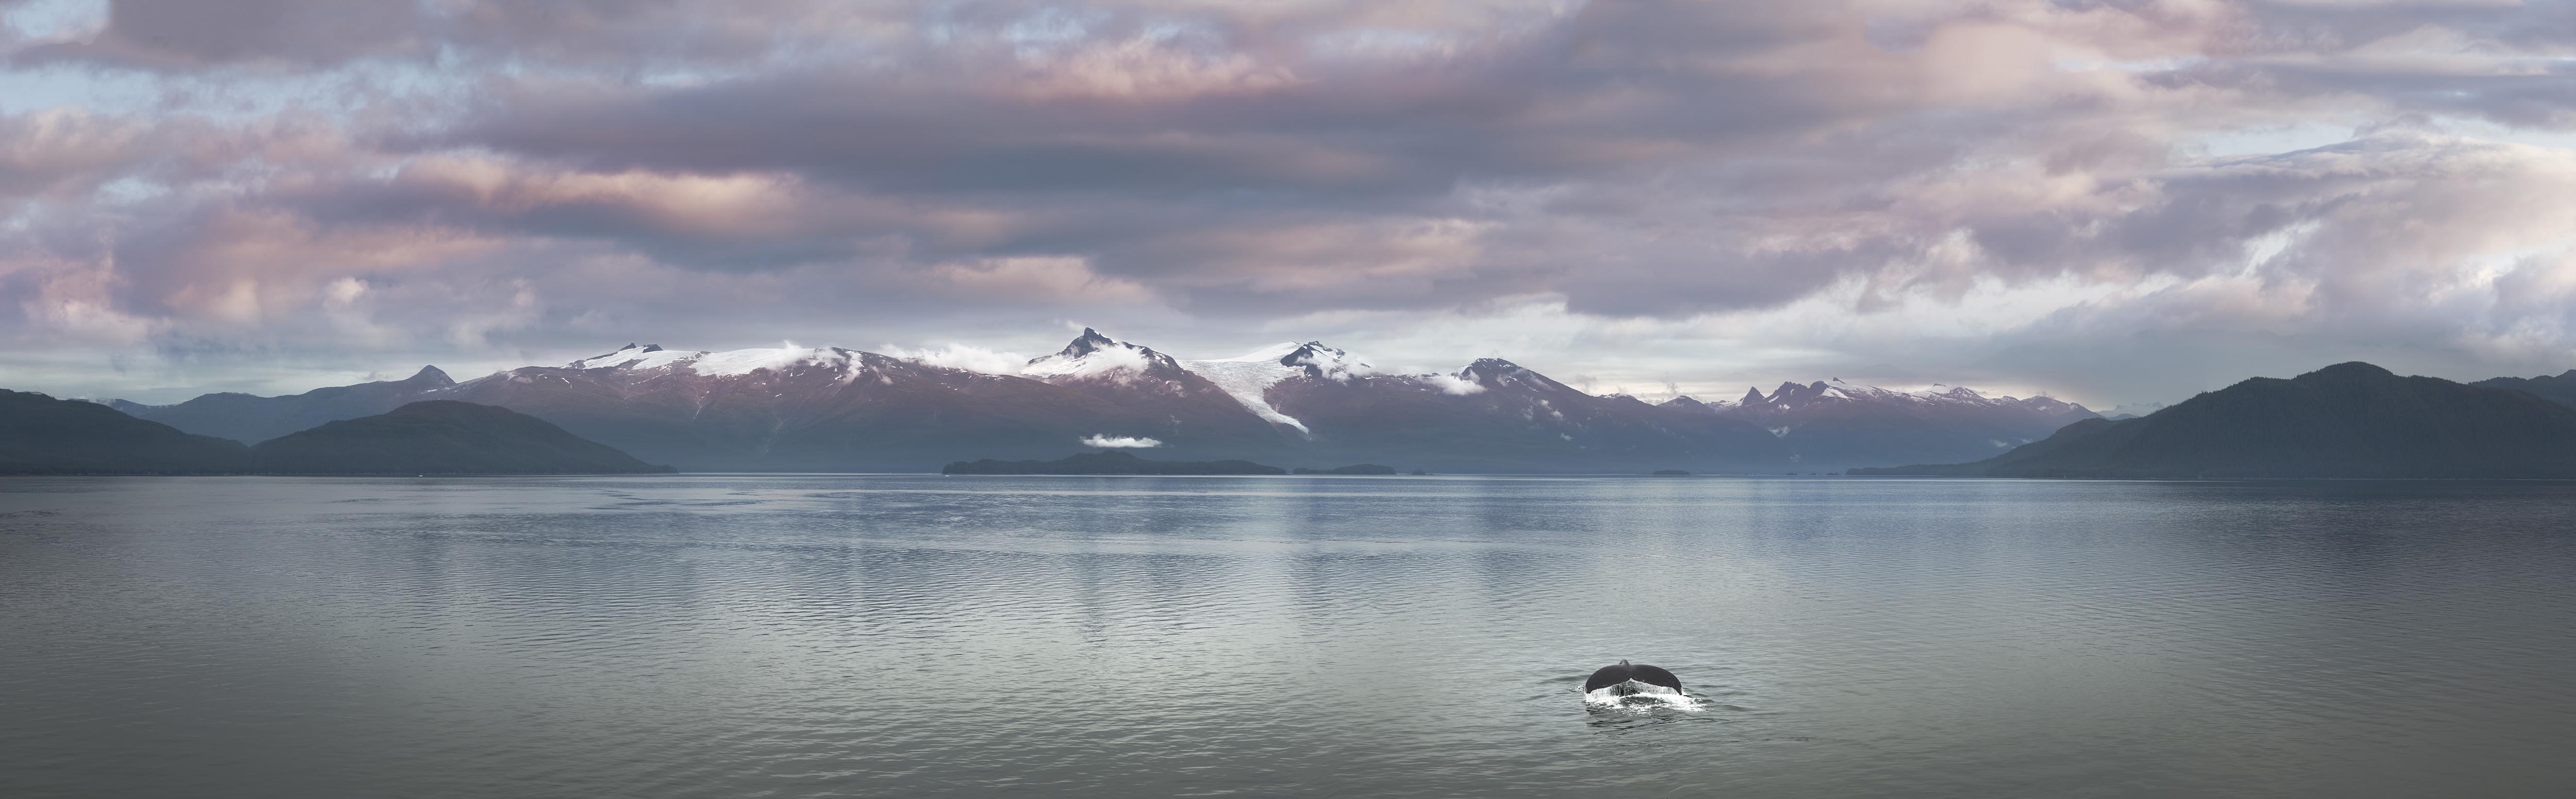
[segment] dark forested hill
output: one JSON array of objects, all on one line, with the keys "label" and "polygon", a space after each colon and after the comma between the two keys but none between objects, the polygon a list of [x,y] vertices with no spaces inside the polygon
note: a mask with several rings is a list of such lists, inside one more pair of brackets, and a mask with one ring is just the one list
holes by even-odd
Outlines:
[{"label": "dark forested hill", "polygon": [[252,462],[258,471],[285,474],[424,474],[428,473],[529,474],[671,472],[671,467],[650,465],[612,447],[577,437],[552,423],[502,408],[452,401],[413,402],[385,414],[327,423],[312,429],[271,439],[252,448]]},{"label": "dark forested hill", "polygon": [[2576,407],[2576,368],[2558,375],[2528,378],[2510,377],[2501,377],[2478,381],[2469,385],[2518,390],[2537,395],[2563,405]]},{"label": "dark forested hill", "polygon": [[2576,478],[2576,410],[2518,390],[2467,385],[2429,377],[2399,377],[2377,366],[2355,362],[2327,367],[2292,379],[2255,378],[2132,420],[2084,420],[1996,458],[1965,464],[1851,470],[1851,474],[2106,478],[2273,477],[2281,478]]},{"label": "dark forested hill", "polygon": [[329,422],[384,413],[433,392],[455,385],[448,375],[434,367],[424,367],[408,379],[321,388],[295,395],[265,397],[239,393],[208,393],[174,405],[148,406],[116,399],[110,405],[129,414],[197,434],[228,438],[248,445]]},{"label": "dark forested hill", "polygon": [[29,474],[185,474],[241,472],[248,469],[249,449],[235,441],[186,433],[163,424],[135,418],[101,403],[56,399],[43,394],[0,390],[0,473]]}]

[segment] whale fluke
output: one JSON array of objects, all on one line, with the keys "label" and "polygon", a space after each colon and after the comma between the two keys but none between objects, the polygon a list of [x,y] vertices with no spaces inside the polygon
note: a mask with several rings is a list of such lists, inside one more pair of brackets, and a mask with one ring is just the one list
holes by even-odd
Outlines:
[{"label": "whale fluke", "polygon": [[1678,693],[1683,693],[1682,683],[1672,672],[1657,666],[1631,663],[1624,659],[1617,664],[1598,669],[1587,679],[1584,689],[1585,693],[1632,681],[1669,688]]}]

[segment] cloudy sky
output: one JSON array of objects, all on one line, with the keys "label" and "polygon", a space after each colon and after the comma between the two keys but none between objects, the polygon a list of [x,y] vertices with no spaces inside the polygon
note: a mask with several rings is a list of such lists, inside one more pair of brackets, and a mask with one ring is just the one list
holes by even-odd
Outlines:
[{"label": "cloudy sky", "polygon": [[1322,339],[1387,367],[1430,371],[1498,355],[1601,392],[1740,394],[1746,385],[1833,377],[1907,388],[1941,381],[2108,405],[2177,399],[2251,375],[2285,376],[2346,359],[2464,380],[2576,368],[2576,2],[2561,0],[2043,2],[1335,0],[1016,2],[725,0],[0,0],[0,386],[165,402],[208,390],[292,391],[440,365],[461,377],[527,363],[559,363],[638,340],[688,349],[797,345],[1038,355],[1086,325],[1184,357],[1225,357],[1272,341]]}]

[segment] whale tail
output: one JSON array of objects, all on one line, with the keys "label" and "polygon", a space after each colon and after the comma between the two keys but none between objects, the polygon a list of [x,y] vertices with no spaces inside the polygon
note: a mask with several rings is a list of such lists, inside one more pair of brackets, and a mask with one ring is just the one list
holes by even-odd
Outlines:
[{"label": "whale tail", "polygon": [[1671,672],[1660,667],[1639,664],[1633,667],[1634,673],[1632,679],[1639,682],[1671,689],[1677,694],[1687,695],[1679,678]]},{"label": "whale tail", "polygon": [[1587,680],[1584,689],[1586,693],[1630,681],[1634,681],[1671,689],[1678,694],[1685,693],[1681,681],[1672,672],[1657,666],[1631,663],[1624,659],[1619,663],[1596,670]]}]

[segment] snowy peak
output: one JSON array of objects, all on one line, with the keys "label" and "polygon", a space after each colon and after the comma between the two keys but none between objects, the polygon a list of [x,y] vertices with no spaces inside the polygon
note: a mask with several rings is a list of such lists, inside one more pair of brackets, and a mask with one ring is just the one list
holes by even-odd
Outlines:
[{"label": "snowy peak", "polygon": [[1456,375],[1461,379],[1488,385],[1525,376],[1536,375],[1532,371],[1506,360],[1498,358],[1482,358],[1474,361]]},{"label": "snowy peak", "polygon": [[1022,369],[1022,374],[1044,380],[1102,378],[1125,381],[1141,376],[1150,376],[1167,379],[1180,370],[1178,363],[1170,357],[1146,347],[1112,339],[1087,326],[1083,332],[1058,353],[1033,359]]},{"label": "snowy peak", "polygon": [[1461,387],[1474,386],[1469,390],[1459,390],[1443,386],[1452,393],[1471,393],[1515,387],[1549,394],[1582,393],[1544,375],[1506,360],[1497,358],[1484,358],[1475,361],[1455,375],[1454,379]]},{"label": "snowy peak", "polygon": [[1908,395],[1930,402],[1947,402],[1985,405],[1992,404],[1992,400],[1971,389],[1940,384],[1935,384],[1928,388],[1908,393]]},{"label": "snowy peak", "polygon": [[1083,331],[1056,355],[1066,358],[1079,358],[1099,351],[1104,348],[1119,346],[1120,342],[1115,341],[1087,326]]},{"label": "snowy peak", "polygon": [[1300,377],[1346,382],[1353,377],[1372,373],[1374,369],[1343,351],[1311,340],[1305,343],[1285,342],[1261,348],[1233,358],[1183,362],[1185,368],[1214,384],[1246,408],[1267,421],[1291,427],[1302,433],[1310,432],[1303,422],[1276,409],[1267,399],[1268,390],[1282,382]]},{"label": "snowy peak", "polygon": [[1351,377],[1369,374],[1374,371],[1373,367],[1356,359],[1346,351],[1326,346],[1317,341],[1309,341],[1285,353],[1278,361],[1281,365],[1302,370],[1308,377],[1346,381]]},{"label": "snowy peak", "polygon": [[1315,378],[1347,381],[1350,377],[1375,373],[1374,367],[1359,360],[1346,351],[1327,346],[1317,340],[1303,343],[1287,342],[1267,346],[1233,358],[1189,362],[1197,372],[1196,365],[1250,363],[1274,365]]}]

